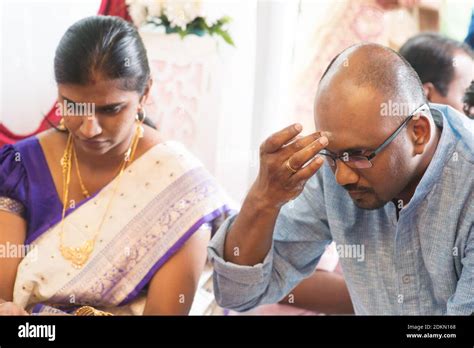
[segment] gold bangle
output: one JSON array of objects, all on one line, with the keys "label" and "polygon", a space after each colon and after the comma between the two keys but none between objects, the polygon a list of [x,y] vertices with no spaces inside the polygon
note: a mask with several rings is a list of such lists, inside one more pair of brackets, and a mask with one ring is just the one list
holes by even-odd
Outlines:
[{"label": "gold bangle", "polygon": [[113,314],[112,313],[98,310],[90,306],[83,306],[76,310],[74,315],[77,316],[113,316]]}]

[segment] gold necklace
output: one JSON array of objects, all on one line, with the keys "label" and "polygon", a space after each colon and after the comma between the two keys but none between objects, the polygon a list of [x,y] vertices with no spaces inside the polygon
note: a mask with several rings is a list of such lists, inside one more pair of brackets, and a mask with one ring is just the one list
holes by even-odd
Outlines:
[{"label": "gold necklace", "polygon": [[119,173],[110,199],[107,205],[105,213],[92,239],[87,240],[83,245],[76,247],[64,246],[64,224],[69,194],[69,188],[71,176],[72,160],[74,150],[73,147],[72,135],[70,133],[67,141],[66,148],[60,162],[62,167],[63,185],[63,206],[60,233],[60,242],[59,249],[63,257],[72,263],[73,267],[79,269],[87,262],[94,249],[97,238],[102,228],[110,209],[114,197],[116,193],[123,173],[128,164],[132,162],[139,140],[143,135],[143,129],[140,121],[136,127],[135,133],[130,146],[126,152],[124,159],[120,167]]},{"label": "gold necklace", "polygon": [[80,171],[79,165],[77,157],[77,153],[74,146],[73,145],[72,153],[73,151],[74,162],[75,160],[76,173],[78,177],[80,186],[82,191],[82,193],[85,198],[89,198],[90,196],[90,195],[83,182],[82,177]]}]

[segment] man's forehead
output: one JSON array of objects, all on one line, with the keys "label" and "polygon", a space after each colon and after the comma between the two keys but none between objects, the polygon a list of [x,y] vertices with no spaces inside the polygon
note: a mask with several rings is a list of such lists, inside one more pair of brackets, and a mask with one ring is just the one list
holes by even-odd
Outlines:
[{"label": "man's forehead", "polygon": [[362,87],[349,91],[343,91],[348,93],[331,92],[321,95],[317,99],[315,105],[315,121],[316,125],[324,125],[330,131],[334,131],[335,129],[354,128],[357,130],[362,130],[375,125],[380,122],[381,106],[383,99],[371,88],[366,88]]},{"label": "man's forehead", "polygon": [[345,107],[344,103],[340,103],[337,107],[325,108],[316,108],[315,117],[315,123],[316,129],[323,132],[328,138],[329,142],[328,149],[335,152],[343,151],[347,152],[366,149],[371,149],[377,146],[378,142],[383,141],[386,134],[392,127],[389,126],[394,122],[388,122],[381,117],[379,108],[376,104],[371,106],[365,105],[362,107],[352,109]]},{"label": "man's forehead", "polygon": [[355,132],[341,131],[337,132],[323,131],[322,133],[328,138],[329,142],[327,149],[332,152],[336,153],[347,152],[356,152],[362,150],[367,150],[374,149],[377,145],[376,138],[374,137],[361,136]]}]

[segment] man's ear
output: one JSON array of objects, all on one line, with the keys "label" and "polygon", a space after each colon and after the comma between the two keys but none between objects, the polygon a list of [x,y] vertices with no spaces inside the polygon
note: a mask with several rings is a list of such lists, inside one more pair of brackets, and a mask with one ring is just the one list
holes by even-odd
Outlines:
[{"label": "man's ear", "polygon": [[430,82],[426,82],[428,83],[424,83],[423,86],[424,93],[428,101],[431,102],[433,97],[436,92],[435,86]]},{"label": "man's ear", "polygon": [[414,117],[411,123],[410,132],[410,138],[412,139],[414,147],[414,155],[420,155],[424,153],[426,146],[429,142],[431,138],[432,128],[431,130],[431,125],[429,117],[423,114],[419,114],[418,117]]}]

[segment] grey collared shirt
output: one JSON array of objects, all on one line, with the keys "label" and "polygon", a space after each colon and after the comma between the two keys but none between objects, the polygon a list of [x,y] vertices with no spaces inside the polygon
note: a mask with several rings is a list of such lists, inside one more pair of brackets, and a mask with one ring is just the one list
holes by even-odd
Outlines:
[{"label": "grey collared shirt", "polygon": [[474,122],[448,106],[432,104],[443,124],[443,130],[435,153],[410,202],[400,212],[397,220],[396,206],[391,202],[376,210],[369,211],[357,208],[346,191],[336,183],[334,175],[326,163],[308,182],[302,193],[294,200],[282,207],[276,223],[272,248],[262,263],[252,266],[241,266],[222,260],[225,236],[236,216],[230,217],[221,227],[208,246],[209,256],[214,268],[214,289],[217,302],[223,307],[244,311],[261,304],[277,302],[290,292],[302,279],[311,275],[326,247],[331,241],[335,242],[356,314],[424,315],[453,314],[467,315],[474,312],[474,193]]}]

